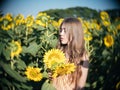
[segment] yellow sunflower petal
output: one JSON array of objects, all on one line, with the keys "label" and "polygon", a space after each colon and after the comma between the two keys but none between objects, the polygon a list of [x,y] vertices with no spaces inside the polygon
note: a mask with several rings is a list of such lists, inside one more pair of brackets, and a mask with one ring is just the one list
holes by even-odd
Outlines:
[{"label": "yellow sunflower petal", "polygon": [[52,66],[54,66],[56,64],[64,63],[65,61],[65,56],[63,52],[61,50],[57,49],[53,49],[49,50],[49,51],[45,53],[44,58],[43,62],[44,61],[46,67],[48,68],[52,68]]},{"label": "yellow sunflower petal", "polygon": [[106,47],[110,47],[114,44],[114,40],[112,36],[110,35],[108,35],[104,37],[104,43]]},{"label": "yellow sunflower petal", "polygon": [[41,69],[40,68],[36,68],[28,66],[26,69],[25,74],[26,74],[28,79],[31,80],[36,81],[40,81],[42,78],[42,73],[40,73]]}]

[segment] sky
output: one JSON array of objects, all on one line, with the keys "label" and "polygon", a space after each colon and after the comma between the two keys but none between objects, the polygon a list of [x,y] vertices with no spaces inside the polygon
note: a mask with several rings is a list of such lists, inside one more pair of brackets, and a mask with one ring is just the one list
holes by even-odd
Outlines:
[{"label": "sky", "polygon": [[24,16],[31,15],[35,16],[39,13],[37,12],[41,12],[45,10],[54,9],[65,9],[67,8],[79,6],[80,7],[86,7],[97,10],[101,10],[114,9],[120,9],[120,4],[119,0],[1,0],[0,3],[0,11],[1,9],[3,14],[10,13],[14,15],[23,14]]}]

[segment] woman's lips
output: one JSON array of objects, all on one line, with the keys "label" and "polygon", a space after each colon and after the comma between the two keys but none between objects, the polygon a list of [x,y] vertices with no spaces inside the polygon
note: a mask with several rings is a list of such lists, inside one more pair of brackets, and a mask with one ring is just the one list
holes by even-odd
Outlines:
[{"label": "woman's lips", "polygon": [[64,38],[61,37],[60,40],[62,41]]}]

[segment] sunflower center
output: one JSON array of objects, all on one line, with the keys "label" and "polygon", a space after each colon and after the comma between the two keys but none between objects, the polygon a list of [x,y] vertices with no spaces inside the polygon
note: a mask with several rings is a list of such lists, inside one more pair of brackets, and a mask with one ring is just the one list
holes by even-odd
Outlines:
[{"label": "sunflower center", "polygon": [[53,54],[49,55],[49,57],[48,57],[50,60],[54,58],[55,59],[59,59],[59,55],[55,53],[51,53]]},{"label": "sunflower center", "polygon": [[33,71],[32,69],[30,72],[30,76],[34,78],[40,73],[35,70]]},{"label": "sunflower center", "polygon": [[106,41],[109,43],[113,42],[112,41],[112,40],[109,36]]}]

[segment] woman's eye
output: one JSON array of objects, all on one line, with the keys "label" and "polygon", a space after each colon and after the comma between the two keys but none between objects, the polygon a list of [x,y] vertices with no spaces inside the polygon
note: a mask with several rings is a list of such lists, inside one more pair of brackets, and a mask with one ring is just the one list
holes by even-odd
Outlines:
[{"label": "woman's eye", "polygon": [[66,33],[66,29],[64,28],[60,28],[60,32],[59,30],[60,34],[62,32]]},{"label": "woman's eye", "polygon": [[62,32],[62,30],[61,28],[59,32]]}]

